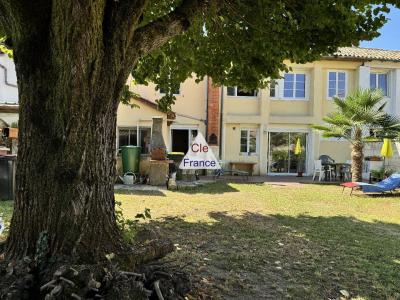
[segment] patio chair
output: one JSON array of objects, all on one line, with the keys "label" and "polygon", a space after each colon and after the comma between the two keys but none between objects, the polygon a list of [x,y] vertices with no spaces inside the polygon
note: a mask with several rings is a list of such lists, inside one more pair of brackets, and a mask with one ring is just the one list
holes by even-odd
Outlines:
[{"label": "patio chair", "polygon": [[322,164],[322,160],[314,160],[314,169],[313,176],[312,180],[314,181],[317,174],[318,172],[319,177],[319,181],[321,181],[323,177],[327,175],[328,174],[331,179],[334,171],[330,166],[323,166]]},{"label": "patio chair", "polygon": [[351,172],[351,168],[352,160],[348,160],[347,159],[346,164],[348,164],[348,165],[344,167],[342,171],[343,171],[343,177],[344,181],[350,181],[351,179],[352,174]]},{"label": "patio chair", "polygon": [[323,165],[333,163],[335,163],[335,160],[333,159],[328,155],[320,155],[319,160],[321,160],[322,164]]},{"label": "patio chair", "polygon": [[354,187],[360,187],[364,194],[365,193],[380,193],[391,192],[399,188],[400,188],[400,173],[396,173],[394,174],[393,174],[389,177],[375,184],[371,184],[362,182],[349,182],[342,184],[343,188],[347,187],[351,187],[353,191]]}]

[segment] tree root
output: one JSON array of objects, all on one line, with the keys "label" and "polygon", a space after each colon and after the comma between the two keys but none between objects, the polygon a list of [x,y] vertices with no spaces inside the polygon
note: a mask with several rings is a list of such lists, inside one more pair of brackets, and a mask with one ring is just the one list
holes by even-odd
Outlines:
[{"label": "tree root", "polygon": [[135,265],[142,265],[147,263],[164,257],[168,254],[174,251],[174,247],[173,243],[169,240],[165,240],[155,239],[157,240],[152,240],[143,245],[139,245],[135,250],[134,258],[135,262]]},{"label": "tree root", "polygon": [[157,280],[153,283],[154,287],[154,288],[156,292],[157,296],[159,300],[164,300],[164,298],[160,289],[160,284],[159,280]]},{"label": "tree root", "polygon": [[[172,242],[159,239],[151,239],[136,245],[130,254],[135,263],[135,269],[120,265],[117,259],[95,264],[75,264],[72,257],[53,258],[47,261],[43,269],[32,259],[27,258],[17,261],[6,261],[0,262],[0,300],[6,300],[43,299],[47,300],[60,299],[74,299],[78,300],[89,299],[116,299],[120,300],[137,299],[157,299],[161,300],[184,299],[184,295],[190,290],[191,282],[189,276],[176,267],[163,263],[154,262],[174,250]],[[113,256],[118,258],[118,253]],[[144,264],[151,261],[149,265]]]}]

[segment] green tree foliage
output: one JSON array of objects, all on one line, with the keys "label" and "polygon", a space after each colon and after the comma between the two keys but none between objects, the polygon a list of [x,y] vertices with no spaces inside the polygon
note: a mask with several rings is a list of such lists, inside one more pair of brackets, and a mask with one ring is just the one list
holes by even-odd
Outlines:
[{"label": "green tree foliage", "polygon": [[[250,1],[230,0],[224,2],[218,14],[201,19],[192,26],[188,32],[174,39],[163,47],[142,58],[132,73],[138,82],[144,84],[151,81],[164,88],[183,80],[195,73],[200,80],[207,75],[211,76],[216,84],[237,85],[250,89],[268,85],[266,78],[279,78],[279,72],[287,70],[284,60],[290,60],[297,63],[303,63],[317,59],[324,55],[333,53],[341,46],[358,45],[359,41],[372,39],[378,35],[377,31],[386,21],[383,13],[388,11],[387,5],[373,6],[371,1],[338,1],[334,0],[322,1],[307,0],[303,1],[288,1],[256,0]],[[163,106],[168,107],[174,100],[173,94],[168,94],[160,101]]]},{"label": "green tree foliage", "polygon": [[333,100],[337,109],[322,119],[327,125],[314,125],[313,128],[322,132],[322,136],[326,138],[332,138],[345,139],[351,143],[352,147],[353,178],[357,181],[361,180],[361,176],[363,153],[363,144],[371,138],[365,133],[373,133],[374,138],[381,137],[393,138],[397,136],[400,131],[400,121],[398,118],[386,113],[384,109],[387,103],[384,101],[382,92],[380,90],[358,89],[343,99],[335,97]]}]

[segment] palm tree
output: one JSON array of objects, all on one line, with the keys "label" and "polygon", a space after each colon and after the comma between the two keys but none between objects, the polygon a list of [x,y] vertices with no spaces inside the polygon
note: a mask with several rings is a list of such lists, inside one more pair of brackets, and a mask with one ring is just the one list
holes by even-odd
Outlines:
[{"label": "palm tree", "polygon": [[322,137],[345,139],[350,142],[352,151],[351,152],[352,164],[351,168],[352,176],[352,180],[357,182],[362,180],[362,173],[363,153],[364,143],[370,139],[371,132],[375,137],[382,138],[384,137],[391,138],[397,137],[400,130],[400,120],[384,111],[385,103],[381,90],[363,89],[358,89],[343,99],[335,97],[333,100],[337,108],[335,112],[329,114],[322,120],[328,125],[313,125],[312,127],[317,130],[322,132]]}]

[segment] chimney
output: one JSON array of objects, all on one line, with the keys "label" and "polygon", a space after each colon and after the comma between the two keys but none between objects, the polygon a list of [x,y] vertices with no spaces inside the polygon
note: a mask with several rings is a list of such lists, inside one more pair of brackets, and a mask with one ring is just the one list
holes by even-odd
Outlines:
[{"label": "chimney", "polygon": [[208,104],[207,111],[208,112],[207,119],[208,123],[207,130],[207,142],[211,145],[217,146],[220,142],[220,87],[213,86],[212,79],[208,76],[208,101],[207,106]]}]

